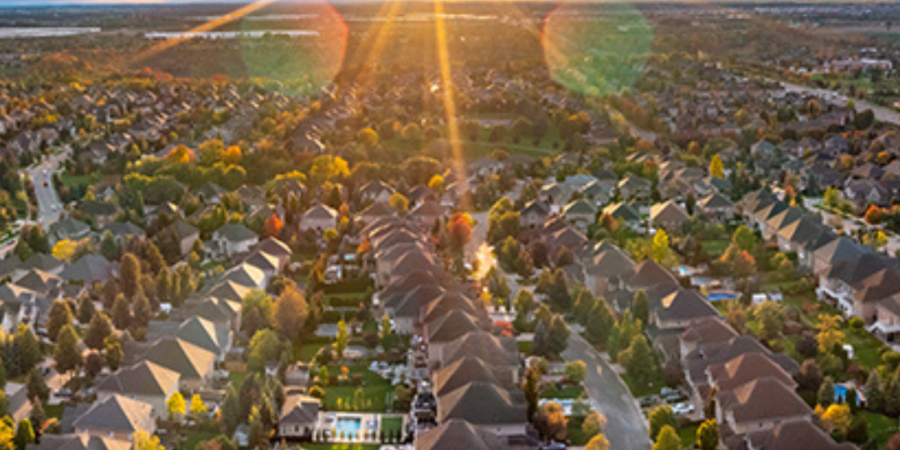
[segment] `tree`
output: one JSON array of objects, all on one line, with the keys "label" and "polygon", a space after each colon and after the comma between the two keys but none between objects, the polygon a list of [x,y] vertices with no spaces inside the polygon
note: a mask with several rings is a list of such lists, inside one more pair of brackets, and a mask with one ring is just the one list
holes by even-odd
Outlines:
[{"label": "tree", "polygon": [[540,381],[541,375],[536,367],[529,366],[526,370],[524,380],[522,384],[522,388],[525,395],[527,411],[527,415],[529,419],[533,417],[537,409],[540,393]]},{"label": "tree", "polygon": [[585,417],[584,421],[582,424],[582,432],[588,437],[597,435],[601,433],[607,422],[606,418],[600,412],[593,411]]},{"label": "tree", "polygon": [[650,253],[650,257],[656,262],[665,266],[670,259],[671,251],[672,251],[669,245],[669,238],[667,234],[663,229],[659,229],[653,237]]},{"label": "tree", "polygon": [[265,442],[269,439],[270,431],[269,427],[261,417],[260,408],[256,406],[253,406],[249,416],[249,433],[248,440],[251,448],[261,448]]},{"label": "tree", "polygon": [[667,425],[662,428],[651,450],[682,450],[682,445],[681,440],[677,432],[673,426]]},{"label": "tree", "polygon": [[633,308],[632,308],[635,319],[640,320],[642,324],[646,325],[648,323],[649,315],[648,297],[646,291],[640,289],[634,294]]},{"label": "tree", "polygon": [[57,370],[62,373],[79,368],[83,364],[82,355],[78,345],[79,338],[73,326],[71,325],[65,325],[59,333],[57,346],[53,355]]},{"label": "tree", "polygon": [[830,377],[826,377],[821,385],[817,394],[817,403],[825,408],[829,407],[834,402],[835,396],[835,387],[833,379]]},{"label": "tree", "polygon": [[406,215],[409,209],[409,200],[402,194],[398,192],[394,192],[390,197],[388,202],[390,206],[396,210],[401,216]]},{"label": "tree", "polygon": [[560,355],[567,348],[569,335],[570,331],[561,315],[555,315],[550,324],[547,340],[548,351],[550,355]]},{"label": "tree", "polygon": [[649,419],[649,431],[651,440],[655,441],[664,427],[668,426],[673,427],[677,426],[677,419],[669,405],[663,405],[655,408],[650,412]]},{"label": "tree", "polygon": [[719,438],[719,434],[717,422],[714,418],[703,422],[698,429],[696,434],[697,446],[700,450],[715,450],[718,448]]},{"label": "tree", "polygon": [[191,397],[190,406],[190,412],[193,417],[197,418],[204,414],[208,411],[208,408],[201,398],[199,394],[195,394]]},{"label": "tree", "polygon": [[34,399],[32,402],[32,410],[29,416],[29,420],[32,425],[33,429],[37,438],[39,438],[43,430],[43,425],[47,417],[41,402],[39,399]]},{"label": "tree", "polygon": [[122,346],[118,338],[114,335],[109,335],[104,341],[106,362],[110,369],[114,371],[118,369],[121,364],[123,357],[123,351]]},{"label": "tree", "polygon": [[257,332],[250,341],[248,355],[248,365],[250,370],[254,372],[262,372],[268,362],[279,361],[285,349],[283,342],[279,339],[278,335],[271,329],[264,329]]},{"label": "tree", "polygon": [[614,318],[605,300],[601,299],[597,299],[590,313],[585,325],[586,336],[589,342],[595,345],[606,345],[609,337],[610,330],[615,324]]},{"label": "tree", "polygon": [[630,346],[618,356],[618,360],[637,384],[643,386],[648,384],[653,378],[658,371],[657,364],[654,358],[649,344],[646,338],[642,335],[638,335],[633,340]]},{"label": "tree", "polygon": [[294,285],[287,288],[282,292],[275,304],[275,326],[282,338],[290,341],[296,343],[300,336],[300,333],[308,317],[308,306],[305,297]]},{"label": "tree", "polygon": [[754,251],[757,244],[757,237],[746,225],[742,225],[737,228],[732,236],[732,242],[739,250],[751,252]]},{"label": "tree", "polygon": [[26,382],[26,391],[28,399],[32,401],[36,399],[45,403],[48,399],[50,394],[50,390],[45,380],[38,369],[34,368],[29,373]]},{"label": "tree", "polygon": [[338,329],[334,345],[339,358],[343,358],[344,351],[349,343],[349,336],[346,325],[345,321],[341,320],[337,323]]},{"label": "tree", "polygon": [[759,305],[754,311],[754,315],[759,322],[759,333],[761,338],[768,340],[772,340],[776,338],[781,334],[784,324],[784,311],[782,305],[776,302],[767,300]]},{"label": "tree", "polygon": [[819,314],[819,323],[815,326],[818,331],[817,338],[819,346],[819,352],[830,352],[835,346],[843,343],[846,335],[840,329],[839,317],[835,315]]},{"label": "tree", "polygon": [[840,436],[844,436],[849,428],[853,419],[849,405],[841,403],[828,406],[822,417],[822,418],[830,427],[832,431],[837,432]]},{"label": "tree", "polygon": [[83,325],[89,323],[92,319],[96,311],[94,300],[89,297],[91,296],[83,296],[80,300],[78,306],[78,310],[77,314],[79,323]]},{"label": "tree", "polygon": [[143,292],[139,292],[133,302],[133,316],[132,325],[140,327],[146,327],[152,317],[152,309],[148,299]]},{"label": "tree", "polygon": [[124,254],[121,260],[119,281],[122,291],[127,299],[133,299],[139,289],[141,277],[141,271],[140,262],[134,254],[129,252]]},{"label": "tree", "polygon": [[550,401],[544,404],[538,416],[535,421],[535,425],[541,433],[544,438],[564,442],[567,436],[567,425],[568,421],[563,412],[562,406],[558,403]]},{"label": "tree", "polygon": [[53,247],[51,254],[54,258],[67,262],[70,262],[75,254],[78,246],[78,243],[69,239],[64,239],[57,242]]},{"label": "tree", "polygon": [[38,342],[30,327],[27,324],[21,323],[18,328],[15,341],[14,342],[19,354],[19,373],[27,373],[44,359]]},{"label": "tree", "polygon": [[264,223],[264,237],[276,237],[280,236],[284,225],[284,222],[274,213],[266,219]]},{"label": "tree", "polygon": [[457,252],[461,253],[464,247],[469,241],[472,235],[472,224],[473,222],[470,216],[466,213],[457,211],[452,215],[448,224],[448,229],[451,248]]},{"label": "tree", "polygon": [[94,314],[84,334],[84,343],[90,348],[97,350],[103,349],[107,338],[112,332],[112,326],[108,317],[103,311]]},{"label": "tree", "polygon": [[112,320],[115,327],[121,330],[127,329],[130,325],[131,321],[131,313],[129,304],[124,295],[120,294],[115,299],[112,310]]},{"label": "tree", "polygon": [[36,437],[31,422],[28,418],[26,418],[19,421],[14,439],[14,443],[16,450],[24,450],[30,444],[34,442]]},{"label": "tree", "polygon": [[865,384],[866,400],[867,407],[873,411],[880,412],[884,410],[885,406],[885,396],[882,384],[877,370],[872,370]]},{"label": "tree", "polygon": [[167,411],[170,420],[183,416],[186,412],[186,403],[184,398],[179,391],[175,391],[166,402]]},{"label": "tree", "polygon": [[724,170],[724,166],[721,158],[719,154],[715,154],[711,159],[709,167],[709,172],[711,176],[716,178],[723,179],[725,178]]},{"label": "tree", "polygon": [[249,336],[255,336],[260,329],[271,327],[273,320],[274,308],[272,298],[264,291],[257,289],[252,289],[244,298],[242,302],[242,312],[241,329]]},{"label": "tree", "polygon": [[134,450],[165,450],[165,447],[160,442],[159,438],[156,436],[152,436],[143,430],[139,430],[134,433]]},{"label": "tree", "polygon": [[67,301],[58,299],[53,302],[48,313],[47,325],[46,325],[48,336],[52,341],[56,342],[60,331],[64,326],[72,324],[73,316]]},{"label": "tree", "polygon": [[566,363],[564,372],[566,377],[566,380],[573,383],[579,384],[584,381],[587,375],[587,366],[582,360],[577,360]]},{"label": "tree", "polygon": [[583,450],[610,450],[610,444],[603,434],[597,434],[591,438],[585,446]]}]

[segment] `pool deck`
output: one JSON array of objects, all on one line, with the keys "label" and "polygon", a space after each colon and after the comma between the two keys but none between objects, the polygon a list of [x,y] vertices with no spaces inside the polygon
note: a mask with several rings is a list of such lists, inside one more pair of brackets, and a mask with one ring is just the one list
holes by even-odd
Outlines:
[{"label": "pool deck", "polygon": [[[316,426],[316,432],[325,431],[329,433],[333,430],[336,431],[328,442],[339,443],[381,443],[381,426],[383,418],[394,417],[401,417],[403,420],[403,428],[405,428],[407,420],[407,416],[400,414],[389,414],[362,412],[332,412],[322,411],[319,414]],[[356,436],[341,436],[339,431],[336,429],[337,423],[342,419],[360,420],[360,427]]]}]

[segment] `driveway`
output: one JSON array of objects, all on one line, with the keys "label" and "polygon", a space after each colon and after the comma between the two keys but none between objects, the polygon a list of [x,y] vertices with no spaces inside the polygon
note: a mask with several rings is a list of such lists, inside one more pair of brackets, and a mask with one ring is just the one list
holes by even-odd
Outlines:
[{"label": "driveway", "polygon": [[610,443],[610,448],[618,450],[650,450],[652,446],[644,417],[630,391],[621,379],[595,349],[578,334],[571,332],[567,349],[562,355],[566,361],[582,360],[587,364],[588,370],[584,386],[590,398],[592,407],[606,417],[607,423],[604,433]]}]

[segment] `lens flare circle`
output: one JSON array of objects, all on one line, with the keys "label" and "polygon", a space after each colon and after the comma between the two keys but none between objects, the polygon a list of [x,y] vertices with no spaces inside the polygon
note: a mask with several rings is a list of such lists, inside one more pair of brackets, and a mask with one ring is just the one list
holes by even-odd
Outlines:
[{"label": "lens flare circle", "polygon": [[653,28],[641,13],[633,5],[626,3],[567,3],[557,7],[545,17],[542,38],[542,44],[545,62],[553,79],[568,90],[592,96],[601,96],[619,93],[624,88],[632,86],[641,74],[653,42]]}]

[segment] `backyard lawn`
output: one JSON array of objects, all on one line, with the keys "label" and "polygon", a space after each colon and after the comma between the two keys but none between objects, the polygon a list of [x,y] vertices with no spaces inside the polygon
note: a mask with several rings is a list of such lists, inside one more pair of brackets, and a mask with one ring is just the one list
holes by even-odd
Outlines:
[{"label": "backyard lawn", "polygon": [[867,411],[861,411],[857,414],[864,418],[868,424],[868,434],[870,438],[875,440],[877,444],[874,448],[882,449],[886,447],[887,442],[890,437],[898,428],[897,419],[888,417],[883,415]]},{"label": "backyard lawn", "polygon": [[403,420],[403,416],[396,416],[394,417],[383,417],[381,420],[381,426],[382,434],[388,436],[393,436],[399,434],[402,430]]},{"label": "backyard lawn", "polygon": [[308,343],[294,348],[294,355],[297,360],[304,362],[310,362],[318,353],[321,348],[331,344],[323,343]]},{"label": "backyard lawn", "polygon": [[[382,378],[376,373],[369,371],[368,368],[360,365],[348,366],[349,372],[348,383],[339,386],[338,377],[341,372],[341,365],[333,365],[328,367],[332,385],[324,388],[325,392],[324,409],[330,411],[346,411],[385,412],[390,407],[393,395],[393,387],[389,381]],[[361,378],[362,386],[352,386],[352,381],[357,375]],[[362,398],[357,399],[357,391],[362,391]]]},{"label": "backyard lawn", "polygon": [[682,442],[683,447],[692,448],[696,445],[696,434],[699,424],[691,424],[689,425],[685,425],[679,428],[678,432]]}]

